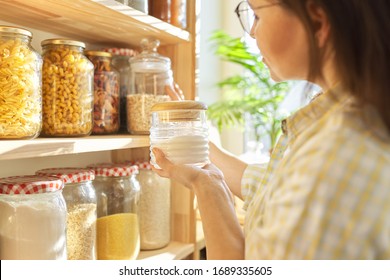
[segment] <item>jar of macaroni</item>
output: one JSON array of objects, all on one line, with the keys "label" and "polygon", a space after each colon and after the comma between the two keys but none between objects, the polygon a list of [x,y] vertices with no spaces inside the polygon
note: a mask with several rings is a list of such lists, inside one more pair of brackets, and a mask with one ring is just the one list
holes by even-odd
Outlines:
[{"label": "jar of macaroni", "polygon": [[93,119],[93,125],[92,134],[111,134],[119,132],[120,104],[119,79],[120,81],[119,73],[112,65],[112,53],[101,51],[89,51],[84,52],[88,58],[94,65],[94,96]]},{"label": "jar of macaroni", "polygon": [[137,258],[140,250],[140,239],[138,210],[140,187],[136,175],[138,172],[138,167],[133,165],[117,164],[106,163],[87,166],[95,171],[95,175],[94,186],[96,190],[98,208],[97,231],[97,258],[100,260],[133,260]]},{"label": "jar of macaroni", "polygon": [[0,245],[1,243],[0,256],[0,260],[66,260],[66,217],[67,213],[66,204],[62,194],[63,182],[59,177],[27,175],[29,176],[19,176],[0,178]]},{"label": "jar of macaroni", "polygon": [[[193,101],[171,101],[157,104],[152,107],[152,126],[150,130],[150,151],[155,147],[160,148],[165,154],[168,159],[177,164],[188,164],[202,167],[209,162],[208,127],[206,114],[207,106],[201,102]],[[150,152],[151,162],[156,168],[159,168],[155,161],[154,153]]]},{"label": "jar of macaroni", "polygon": [[94,171],[90,169],[76,168],[68,167],[70,168],[51,168],[38,170],[35,174],[39,175],[54,176],[62,179],[64,183],[63,194],[67,207],[67,260],[96,260],[96,233],[97,203],[95,191],[92,182],[94,179]]},{"label": "jar of macaroni", "polygon": [[0,139],[32,139],[37,137],[40,133],[42,125],[42,119],[41,117],[42,111],[41,72],[42,60],[40,55],[31,47],[32,33],[26,29],[9,26],[0,26]]},{"label": "jar of macaroni", "polygon": [[49,39],[41,42],[43,50],[42,85],[43,95],[43,122],[42,135],[50,137],[86,136],[91,134],[93,121],[92,117],[93,107],[93,87],[94,67],[84,54],[85,44],[82,42],[66,39]]}]

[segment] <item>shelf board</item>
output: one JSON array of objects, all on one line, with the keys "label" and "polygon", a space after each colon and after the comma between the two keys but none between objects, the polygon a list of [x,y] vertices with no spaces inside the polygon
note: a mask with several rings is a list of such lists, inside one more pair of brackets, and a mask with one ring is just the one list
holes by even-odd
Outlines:
[{"label": "shelf board", "polygon": [[17,159],[58,155],[72,154],[81,153],[114,150],[132,148],[145,147],[149,147],[149,136],[123,135],[101,135],[97,136],[92,136],[76,138],[38,138],[31,140],[0,140],[0,160]]},{"label": "shelf board", "polygon": [[161,249],[155,250],[145,251],[141,251],[137,259],[140,260],[179,260],[184,259],[194,252],[194,246],[193,244],[189,244],[177,242],[174,241],[169,243],[168,246]]},{"label": "shelf board", "polygon": [[81,40],[84,42],[95,44],[107,44],[126,47],[138,46],[142,38],[149,37],[155,37],[159,39],[162,45],[176,44],[190,41],[190,34],[186,31],[113,0],[31,0],[27,1],[23,0],[14,0],[6,1],[0,0],[0,18],[5,21],[29,28],[33,28],[57,34],[73,39]]}]

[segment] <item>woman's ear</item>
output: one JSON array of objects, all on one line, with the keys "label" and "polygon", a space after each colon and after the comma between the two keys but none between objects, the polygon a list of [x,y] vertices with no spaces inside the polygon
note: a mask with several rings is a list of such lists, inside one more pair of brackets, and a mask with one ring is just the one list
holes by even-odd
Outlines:
[{"label": "woman's ear", "polygon": [[322,7],[316,3],[314,2],[316,1],[309,0],[306,4],[306,8],[309,16],[313,24],[314,30],[314,35],[316,39],[317,44],[319,48],[323,48],[326,44],[329,39],[330,35],[330,24],[328,16]]}]

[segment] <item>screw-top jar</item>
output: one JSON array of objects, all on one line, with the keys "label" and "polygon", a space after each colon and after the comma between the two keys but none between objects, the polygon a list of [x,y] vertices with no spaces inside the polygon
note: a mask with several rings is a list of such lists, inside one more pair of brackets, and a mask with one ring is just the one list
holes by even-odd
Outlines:
[{"label": "screw-top jar", "polygon": [[19,176],[0,178],[0,259],[5,260],[45,260],[66,259],[66,204],[62,194],[63,181],[57,177],[28,175],[30,176]]},{"label": "screw-top jar", "polygon": [[48,175],[58,177],[62,179],[64,183],[63,194],[67,207],[67,260],[96,260],[96,232],[97,204],[95,190],[92,184],[94,178],[94,174],[93,170],[87,169],[68,167],[70,168],[52,168],[37,170],[36,175]]},{"label": "screw-top jar", "polygon": [[93,91],[94,66],[86,57],[83,53],[86,45],[82,42],[66,39],[49,39],[41,42],[43,50],[42,86],[43,94],[43,122],[42,135],[47,136],[88,136],[92,131]]},{"label": "screw-top jar", "polygon": [[119,90],[119,72],[111,65],[112,61],[112,54],[108,52],[98,51],[86,51],[85,53],[88,58],[94,65],[94,98],[93,121],[93,125],[92,134],[110,134],[117,133],[119,130],[120,105]]},{"label": "screw-top jar", "polygon": [[9,26],[0,26],[0,139],[31,139],[37,137],[41,131],[42,123],[42,116],[41,71],[42,61],[41,57],[31,46],[32,32],[21,28]]},{"label": "screw-top jar", "polygon": [[131,64],[131,83],[132,87],[130,93],[127,97],[127,109],[128,117],[127,119],[128,131],[133,134],[149,134],[151,112],[151,108],[154,104],[170,100],[170,98],[166,91],[166,87],[173,84],[173,80],[171,66],[171,62],[169,58],[162,56],[157,53],[157,48],[159,45],[159,41],[155,40],[143,39],[141,42],[142,52],[130,60]]},{"label": "screw-top jar", "polygon": [[94,184],[96,191],[98,206],[97,233],[97,246],[98,252],[97,256],[99,260],[133,260],[137,258],[140,250],[140,239],[139,228],[138,207],[140,191],[140,187],[138,181],[135,176],[138,172],[138,167],[129,165],[105,163],[87,166],[95,171],[95,176]]},{"label": "screw-top jar", "polygon": [[[206,114],[207,106],[201,102],[191,101],[171,101],[157,104],[152,107],[152,126],[150,130],[150,136],[151,150],[155,147],[162,149],[168,159],[175,163],[182,164],[190,164],[202,167],[209,162],[208,129]],[[158,165],[156,164],[154,155],[151,151],[151,163],[158,168]]]}]

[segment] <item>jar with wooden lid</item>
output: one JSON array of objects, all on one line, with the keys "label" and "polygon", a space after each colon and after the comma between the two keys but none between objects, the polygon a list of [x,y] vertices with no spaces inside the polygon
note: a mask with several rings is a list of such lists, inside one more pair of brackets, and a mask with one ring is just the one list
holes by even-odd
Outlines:
[{"label": "jar with wooden lid", "polygon": [[66,204],[62,194],[63,182],[59,177],[29,175],[27,176],[17,176],[0,178],[0,245],[1,243],[0,256],[0,260],[66,260],[66,217],[67,213]]},{"label": "jar with wooden lid", "polygon": [[37,137],[41,131],[42,123],[42,103],[41,80],[41,72],[42,60],[40,55],[31,47],[32,33],[26,29],[10,26],[0,26],[0,139],[32,139]]},{"label": "jar with wooden lid", "polygon": [[119,164],[103,163],[87,166],[95,172],[94,186],[96,191],[98,207],[97,232],[97,258],[100,260],[133,260],[137,258],[140,250],[140,241],[138,209],[139,205],[140,188],[139,183],[136,177],[138,173],[138,167],[133,165]]},{"label": "jar with wooden lid", "polygon": [[119,79],[120,81],[119,73],[112,65],[112,54],[108,52],[87,50],[85,53],[88,58],[94,65],[94,97],[93,120],[93,125],[92,134],[113,134],[119,132],[120,114]]},{"label": "jar with wooden lid", "polygon": [[[150,151],[155,147],[160,148],[165,154],[168,159],[177,164],[190,164],[202,167],[209,162],[208,129],[207,119],[206,114],[207,106],[201,102],[193,101],[171,101],[157,104],[152,107],[152,126],[150,130]],[[151,162],[157,169],[158,167],[155,161],[154,153],[150,152]]]},{"label": "jar with wooden lid", "polygon": [[43,122],[42,135],[49,137],[67,137],[86,136],[92,133],[93,92],[94,66],[84,54],[85,43],[68,39],[49,39],[41,42],[43,53],[42,84],[43,96]]},{"label": "jar with wooden lid", "polygon": [[92,184],[94,177],[94,171],[90,169],[68,167],[66,168],[49,168],[36,171],[36,175],[47,176],[54,176],[62,179],[64,183],[63,194],[67,207],[67,260],[96,260],[96,232],[97,204],[95,190]]}]

